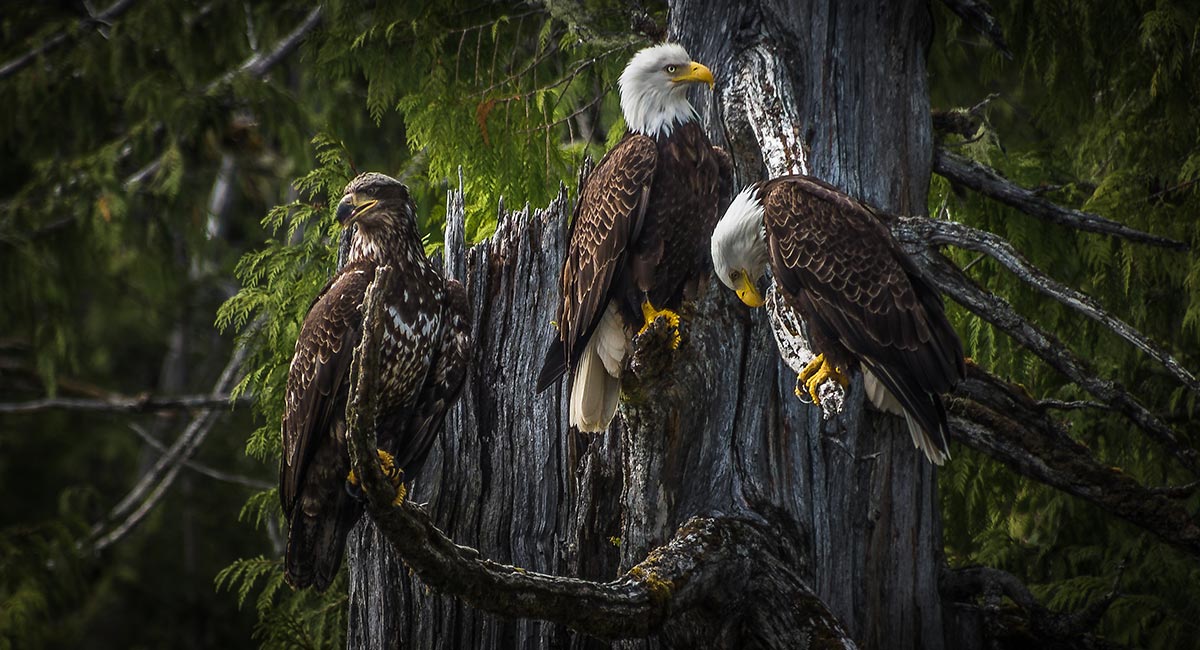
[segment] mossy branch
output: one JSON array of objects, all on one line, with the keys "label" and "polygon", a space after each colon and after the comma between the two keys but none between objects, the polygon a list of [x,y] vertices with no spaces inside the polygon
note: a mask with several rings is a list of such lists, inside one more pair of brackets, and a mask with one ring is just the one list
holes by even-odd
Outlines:
[{"label": "mossy branch", "polygon": [[909,218],[899,220],[893,224],[893,233],[910,248],[909,253],[939,290],[974,314],[1003,331],[1063,375],[1100,400],[1127,417],[1180,461],[1192,473],[1200,473],[1200,453],[1181,439],[1173,429],[1141,403],[1121,383],[1101,377],[1093,365],[1073,352],[1056,337],[1018,313],[1008,301],[982,288],[946,258],[932,249],[921,220]]},{"label": "mossy branch", "polygon": [[379,343],[382,331],[382,302],[390,283],[391,266],[383,265],[376,268],[374,279],[367,289],[361,309],[363,314],[361,341],[354,351],[350,371],[351,391],[347,406],[347,443],[353,471],[360,479],[367,495],[374,506],[390,504],[395,495],[395,490],[376,461],[375,427],[378,410],[376,379],[379,375]]},{"label": "mossy branch", "polygon": [[950,244],[960,248],[983,253],[994,259],[1025,283],[1041,293],[1102,325],[1159,362],[1178,380],[1195,393],[1200,394],[1200,381],[1166,350],[1133,327],[1105,310],[1090,296],[1054,280],[1028,261],[1007,241],[1000,236],[951,221],[916,218],[903,219],[905,227],[913,227],[928,244]]},{"label": "mossy branch", "polygon": [[[786,572],[775,555],[764,551],[770,545],[767,536],[751,523],[731,518],[694,517],[685,523],[667,544],[652,551],[645,560],[611,582],[601,582],[543,574],[482,558],[477,550],[455,544],[439,530],[420,506],[407,502],[396,508],[387,504],[387,486],[371,497],[370,513],[378,527],[406,563],[427,586],[443,594],[460,598],[471,606],[500,616],[539,619],[561,624],[580,632],[605,639],[638,638],[666,631],[688,613],[715,608],[705,616],[713,624],[727,625],[742,614],[755,615],[750,606],[743,613],[739,597],[758,579]],[[815,596],[806,591],[779,595],[779,612],[794,618],[791,629],[839,639],[845,648],[855,647],[835,619]],[[696,617],[686,617],[694,625]]]},{"label": "mossy branch", "polygon": [[1200,557],[1200,525],[1189,512],[1184,500],[1191,492],[1177,490],[1146,487],[1118,468],[1103,464],[1089,448],[1072,438],[1046,410],[1019,387],[995,377],[971,364],[967,376],[947,404],[955,439],[1002,462],[1018,473],[1093,503],[1106,511],[1158,536],[1168,543],[1193,556]]},{"label": "mossy branch", "polygon": [[1020,186],[1004,177],[997,171],[965,157],[948,151],[943,147],[937,147],[934,152],[933,171],[956,184],[967,187],[985,196],[1010,206],[1033,217],[1078,230],[1113,235],[1135,242],[1182,251],[1190,249],[1186,243],[1141,231],[1092,213],[1062,207],[1047,200],[1034,191]]}]

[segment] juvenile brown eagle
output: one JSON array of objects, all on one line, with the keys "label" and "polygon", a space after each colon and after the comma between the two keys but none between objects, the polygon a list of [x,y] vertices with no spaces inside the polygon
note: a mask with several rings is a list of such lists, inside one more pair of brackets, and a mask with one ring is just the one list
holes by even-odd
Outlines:
[{"label": "juvenile brown eagle", "polygon": [[662,316],[678,328],[677,308],[706,282],[709,269],[707,243],[717,220],[722,190],[732,185],[729,158],[711,144],[685,94],[691,84],[715,82],[709,68],[693,61],[680,44],[663,44],[640,50],[627,65],[619,80],[621,104],[628,133],[600,162],[583,185],[572,219],[568,249],[562,268],[557,316],[558,336],[549,347],[536,386],[543,391],[569,371],[573,379],[570,391],[570,423],[582,431],[603,431],[615,415],[620,389],[620,378],[634,332]]},{"label": "juvenile brown eagle", "polygon": [[829,377],[847,383],[840,370],[862,364],[867,395],[878,408],[905,416],[915,445],[936,465],[948,458],[948,429],[941,394],[950,390],[965,374],[962,344],[946,318],[939,293],[924,280],[893,239],[890,232],[868,206],[816,179],[796,174],[750,186],[735,198],[714,232],[711,246],[715,272],[748,306],[759,307],[764,302],[757,283],[769,263],[777,287],[788,305],[807,319],[809,339],[817,355],[799,375],[814,401],[819,402],[817,387]]},{"label": "juvenile brown eagle", "polygon": [[459,281],[445,279],[426,257],[415,222],[414,207],[406,186],[388,176],[368,172],[348,183],[335,215],[342,226],[357,225],[345,266],[322,291],[303,322],[289,371],[282,431],[280,498],[290,527],[285,559],[286,578],[293,586],[326,589],[339,568],[347,534],[362,513],[362,503],[345,489],[350,466],[347,449],[345,416],[351,360],[362,333],[361,304],[379,266],[392,267],[390,292],[383,299],[384,314],[379,355],[377,438],[382,462],[398,483],[398,501],[404,497],[403,473],[419,469],[443,425],[444,414],[461,390],[470,353],[469,316],[465,291]]}]

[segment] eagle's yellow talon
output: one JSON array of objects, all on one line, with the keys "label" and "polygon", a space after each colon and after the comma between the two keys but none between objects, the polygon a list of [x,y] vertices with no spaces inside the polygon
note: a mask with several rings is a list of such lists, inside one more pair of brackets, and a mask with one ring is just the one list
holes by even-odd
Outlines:
[{"label": "eagle's yellow talon", "polygon": [[802,401],[806,401],[804,398],[805,393],[801,390],[802,380],[802,375],[797,373],[797,376],[794,388],[794,393],[796,397]]},{"label": "eagle's yellow talon", "polygon": [[796,390],[797,396],[803,399],[800,393],[799,383],[804,383],[813,404],[821,404],[818,394],[819,386],[829,379],[833,379],[843,386],[847,386],[849,382],[839,369],[827,363],[823,354],[819,354],[807,364],[798,376]]},{"label": "eagle's yellow talon", "polygon": [[644,319],[644,325],[639,331],[639,335],[644,334],[659,317],[666,319],[672,332],[669,344],[670,349],[674,350],[678,348],[681,342],[681,336],[679,331],[680,321],[680,317],[676,312],[667,309],[659,310],[655,308],[649,300],[645,300],[642,304],[642,308]]},{"label": "eagle's yellow talon", "polygon": [[[396,495],[392,503],[393,506],[398,506],[403,503],[407,494],[407,489],[403,481],[404,473],[403,469],[395,466],[394,458],[390,453],[378,448],[377,453],[381,469],[385,475],[396,488]],[[358,486],[359,482],[353,469],[347,474],[347,480],[351,485]]]}]

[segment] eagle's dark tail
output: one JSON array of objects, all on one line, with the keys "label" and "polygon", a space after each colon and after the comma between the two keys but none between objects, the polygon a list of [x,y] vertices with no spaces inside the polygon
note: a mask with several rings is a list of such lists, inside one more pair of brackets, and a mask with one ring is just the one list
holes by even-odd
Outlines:
[{"label": "eagle's dark tail", "polygon": [[299,504],[292,512],[287,548],[285,554],[285,576],[290,585],[298,589],[311,586],[323,592],[335,578],[340,567],[348,533],[360,517],[363,505],[343,490],[336,498],[327,501],[333,512],[319,512],[314,516],[305,514]]},{"label": "eagle's dark tail", "polygon": [[[948,444],[949,430],[944,406],[940,394],[921,389],[910,379],[902,378],[882,367],[867,363],[867,369],[898,403],[907,422],[915,446],[919,448],[933,464],[941,465],[950,457]],[[895,412],[872,394],[871,388],[867,386],[868,395],[876,406],[888,411]]]},{"label": "eagle's dark tail", "polygon": [[567,361],[562,342],[556,338],[551,342],[544,359],[542,367],[537,380],[536,390],[539,394],[555,383],[567,373]]}]

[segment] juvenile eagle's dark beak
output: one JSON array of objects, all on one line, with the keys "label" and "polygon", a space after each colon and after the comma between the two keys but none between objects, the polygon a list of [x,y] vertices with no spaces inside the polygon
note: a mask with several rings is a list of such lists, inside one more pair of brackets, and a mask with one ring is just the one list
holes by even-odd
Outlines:
[{"label": "juvenile eagle's dark beak", "polygon": [[339,224],[344,227],[368,211],[379,202],[376,200],[367,200],[360,202],[356,202],[355,196],[348,196],[340,202],[336,211],[335,217]]}]

